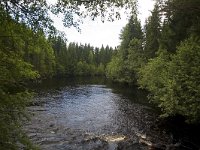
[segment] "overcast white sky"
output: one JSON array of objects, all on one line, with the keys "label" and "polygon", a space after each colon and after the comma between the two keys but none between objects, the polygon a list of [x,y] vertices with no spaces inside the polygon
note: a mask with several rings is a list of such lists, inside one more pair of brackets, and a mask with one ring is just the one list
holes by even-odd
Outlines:
[{"label": "overcast white sky", "polygon": [[[126,16],[124,15],[121,20],[117,20],[113,22],[107,22],[103,23],[99,20],[94,21],[90,21],[89,19],[84,20],[84,23],[80,26],[81,30],[81,33],[78,32],[77,29],[73,28],[64,28],[62,24],[62,21],[58,18],[55,19],[55,25],[58,30],[63,31],[66,33],[68,41],[71,42],[75,42],[84,44],[89,42],[91,46],[98,47],[109,45],[109,46],[114,47],[118,46],[120,44],[119,35],[121,33],[121,29],[126,25],[128,21]],[[143,26],[145,19],[146,18],[150,15],[150,11],[153,9],[154,1],[152,0],[138,0],[139,2],[139,9],[140,15],[139,13],[139,18]]]}]

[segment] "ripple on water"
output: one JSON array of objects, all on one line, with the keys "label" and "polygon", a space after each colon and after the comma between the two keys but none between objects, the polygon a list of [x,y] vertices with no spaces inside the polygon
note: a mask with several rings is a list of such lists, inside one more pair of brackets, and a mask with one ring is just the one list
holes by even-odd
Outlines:
[{"label": "ripple on water", "polygon": [[147,111],[148,106],[144,106],[140,104],[132,102],[127,98],[119,94],[113,92],[113,90],[103,85],[80,85],[76,86],[66,86],[54,91],[44,91],[38,94],[37,100],[46,101],[42,108],[46,111],[33,111],[42,106],[34,106],[28,107],[36,114],[32,117],[32,121],[24,127],[26,131],[33,141],[38,144],[44,149],[84,149],[114,149],[118,146],[116,143],[127,140],[127,137],[134,139],[138,136],[134,133],[139,132],[152,133],[151,125],[153,124],[156,115],[152,112]]}]

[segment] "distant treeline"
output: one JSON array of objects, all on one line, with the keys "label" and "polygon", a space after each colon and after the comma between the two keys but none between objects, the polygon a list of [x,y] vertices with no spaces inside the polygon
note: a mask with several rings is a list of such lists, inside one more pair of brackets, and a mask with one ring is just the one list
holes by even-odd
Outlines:
[{"label": "distant treeline", "polygon": [[105,68],[108,62],[110,62],[112,56],[114,52],[113,48],[108,46],[99,48],[95,48],[87,44],[81,45],[83,44],[71,43],[67,44],[65,38],[60,36],[50,36],[46,39],[43,33],[39,35],[35,34],[32,36],[38,36],[36,41],[33,38],[32,41],[34,46],[33,49],[28,49],[28,44],[25,53],[23,57],[25,61],[29,63],[33,66],[33,70],[37,71],[41,78],[47,78],[56,77],[64,76],[62,77],[77,76],[105,76]]},{"label": "distant treeline", "polygon": [[113,48],[108,46],[104,47],[103,45],[101,48],[95,48],[91,46],[88,44],[83,45],[75,43],[69,43],[69,45],[66,45],[66,42],[60,37],[50,37],[49,36],[48,41],[52,47],[55,57],[55,68],[53,72],[58,76],[92,76],[97,75],[104,76],[105,74],[105,70],[107,63],[111,61],[112,56],[115,52]]}]

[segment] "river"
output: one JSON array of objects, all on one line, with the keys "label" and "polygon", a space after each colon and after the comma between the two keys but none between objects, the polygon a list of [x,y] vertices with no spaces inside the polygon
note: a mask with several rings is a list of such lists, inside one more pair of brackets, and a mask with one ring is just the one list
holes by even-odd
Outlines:
[{"label": "river", "polygon": [[27,109],[30,113],[31,121],[25,122],[24,129],[30,139],[43,150],[112,150],[117,149],[130,150],[161,149],[199,149],[199,148],[195,139],[188,145],[184,145],[179,137],[177,138],[174,133],[164,126],[158,125],[158,111],[151,105],[147,99],[147,93],[135,87],[131,87],[112,83],[102,78],[73,78],[69,79],[55,79],[43,81],[42,83],[35,85],[32,88],[36,93],[32,104]]}]

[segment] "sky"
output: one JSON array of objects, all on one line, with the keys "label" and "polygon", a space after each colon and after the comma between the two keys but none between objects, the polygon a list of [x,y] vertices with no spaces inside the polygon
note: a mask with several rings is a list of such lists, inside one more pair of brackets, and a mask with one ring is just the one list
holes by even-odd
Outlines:
[{"label": "sky", "polygon": [[[103,23],[98,19],[94,21],[92,21],[88,18],[84,20],[83,19],[83,24],[80,25],[81,32],[78,32],[77,28],[70,27],[72,28],[65,28],[62,24],[62,20],[58,17],[54,18],[55,26],[58,30],[63,31],[65,32],[68,42],[74,42],[83,44],[87,43],[88,44],[90,43],[91,46],[97,47],[101,47],[102,45],[107,46],[107,45],[114,48],[115,47],[119,45],[120,45],[120,41],[119,36],[123,27],[128,23],[127,16],[126,17],[123,13],[120,20],[116,20],[113,22],[109,22],[107,21]],[[151,13],[149,12],[153,9],[154,1],[152,0],[138,0],[139,4],[139,16],[138,16],[141,21],[141,24],[144,25],[145,20]]]}]

